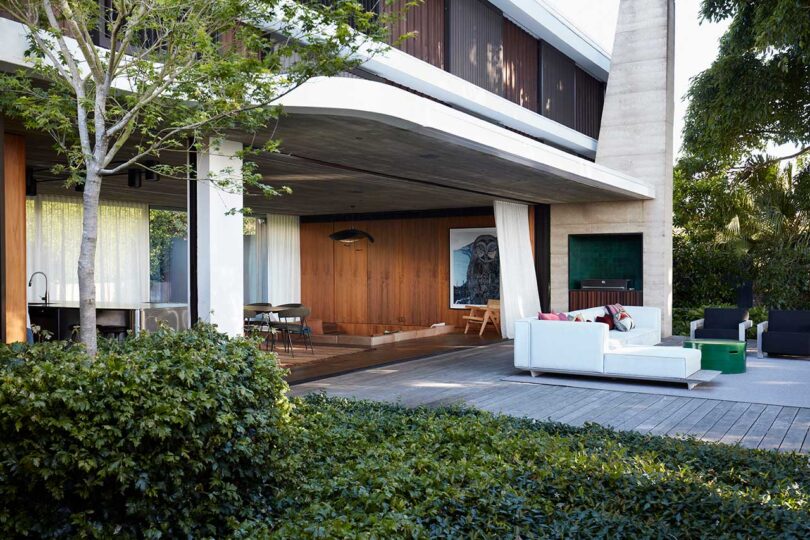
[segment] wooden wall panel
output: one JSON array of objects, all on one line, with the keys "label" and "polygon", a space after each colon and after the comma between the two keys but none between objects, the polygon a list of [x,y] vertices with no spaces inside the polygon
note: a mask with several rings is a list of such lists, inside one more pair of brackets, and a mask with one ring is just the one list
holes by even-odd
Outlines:
[{"label": "wooden wall panel", "polygon": [[2,205],[3,263],[2,282],[3,336],[7,343],[26,341],[27,314],[26,280],[26,221],[25,198],[25,141],[24,136],[5,133],[3,139]]},{"label": "wooden wall panel", "polygon": [[407,33],[414,32],[415,36],[395,44],[400,49],[413,56],[440,68],[444,69],[445,45],[445,9],[444,0],[427,0],[415,6],[411,0],[393,0],[391,4],[383,3],[380,9],[397,16],[390,30],[391,44]]},{"label": "wooden wall panel", "polygon": [[[368,322],[368,241],[362,240],[352,245],[338,244],[334,246],[334,290],[335,322]],[[336,231],[347,227],[336,224]]]},{"label": "wooden wall panel", "polygon": [[539,41],[508,19],[504,19],[503,42],[503,63],[504,97],[516,103],[533,111],[538,112],[539,86]]},{"label": "wooden wall panel", "polygon": [[309,223],[306,227],[302,226],[300,231],[301,253],[301,262],[302,302],[312,309],[312,318],[328,321],[335,321],[335,280],[333,251],[336,243],[327,236],[333,232],[333,223]]},{"label": "wooden wall panel", "polygon": [[[436,217],[325,223],[305,222],[301,224],[302,302],[312,307],[312,316],[328,323],[336,323],[342,332],[361,335],[379,334],[386,330],[413,329],[441,322],[459,326],[466,311],[449,309],[449,229],[494,226],[494,215],[476,216]],[[352,247],[346,247],[328,239],[328,234],[353,225],[370,233],[376,239],[372,245],[364,241]],[[333,271],[332,279],[324,274]]]}]

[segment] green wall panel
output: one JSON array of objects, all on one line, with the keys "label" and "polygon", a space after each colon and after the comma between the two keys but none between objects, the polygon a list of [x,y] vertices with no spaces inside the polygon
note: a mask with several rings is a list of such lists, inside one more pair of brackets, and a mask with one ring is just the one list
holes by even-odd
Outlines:
[{"label": "green wall panel", "polygon": [[580,282],[584,279],[631,279],[631,287],[637,290],[643,290],[643,243],[641,234],[597,234],[593,235],[569,235],[569,289],[580,289]]}]

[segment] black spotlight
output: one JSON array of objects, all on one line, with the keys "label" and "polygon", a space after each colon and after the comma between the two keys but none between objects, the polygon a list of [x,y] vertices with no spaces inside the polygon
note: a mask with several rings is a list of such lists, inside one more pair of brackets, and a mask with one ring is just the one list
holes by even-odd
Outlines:
[{"label": "black spotlight", "polygon": [[145,168],[143,172],[144,172],[144,179],[147,181],[156,182],[160,180],[160,175],[153,169],[158,163],[154,161],[148,161],[144,163]]},{"label": "black spotlight", "polygon": [[33,167],[26,167],[26,196],[37,196],[37,189],[36,180],[34,175],[34,171]]},{"label": "black spotlight", "polygon": [[132,188],[139,188],[142,186],[143,174],[143,170],[139,168],[128,168],[127,171],[127,185]]}]

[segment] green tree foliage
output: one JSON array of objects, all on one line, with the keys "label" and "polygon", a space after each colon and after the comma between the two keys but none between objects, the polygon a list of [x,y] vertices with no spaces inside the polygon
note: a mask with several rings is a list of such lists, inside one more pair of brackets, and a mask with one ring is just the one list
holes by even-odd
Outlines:
[{"label": "green tree foliage", "polygon": [[688,161],[676,168],[674,215],[674,298],[676,306],[685,307],[731,303],[735,301],[734,288],[744,281],[753,280],[757,302],[768,308],[810,308],[810,168],[800,161],[781,167],[774,163],[731,174],[698,174],[690,177]]},{"label": "green tree foliage", "polygon": [[[171,166],[165,156],[187,150],[192,139],[197,150],[204,150],[229,133],[239,132],[243,139],[271,152],[277,148],[277,141],[251,137],[278,117],[277,100],[313,76],[337,74],[349,70],[380,49],[391,17],[368,14],[358,0],[305,1],[271,0],[61,0],[2,0],[0,8],[27,27],[29,68],[13,74],[0,73],[0,105],[5,113],[20,118],[28,129],[49,133],[62,160],[59,168],[71,183],[83,183],[83,228],[78,268],[80,305],[81,338],[91,355],[96,351],[95,288],[95,255],[98,231],[98,201],[103,179],[135,167],[153,168],[165,177],[187,178],[187,165]],[[218,183],[223,189],[241,189],[245,186],[272,196],[279,191],[260,182],[255,166],[248,164],[243,171],[227,171],[215,178],[199,179]]]},{"label": "green tree foliage", "polygon": [[730,26],[722,38],[719,53],[712,66],[694,79],[688,94],[690,99],[684,131],[684,151],[699,161],[706,170],[719,171],[747,162],[752,166],[763,161],[762,155],[770,145],[788,145],[798,147],[772,159],[777,160],[810,152],[810,3],[806,0],[704,0],[701,13],[704,19],[714,21],[730,19]]}]

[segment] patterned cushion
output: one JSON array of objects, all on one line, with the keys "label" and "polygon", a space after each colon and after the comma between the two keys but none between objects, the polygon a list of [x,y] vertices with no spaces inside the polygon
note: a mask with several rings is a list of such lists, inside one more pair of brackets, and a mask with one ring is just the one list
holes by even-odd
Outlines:
[{"label": "patterned cushion", "polygon": [[615,329],[619,331],[626,332],[631,330],[636,326],[632,318],[620,304],[606,305],[606,310],[613,318]]},{"label": "patterned cushion", "polygon": [[615,327],[614,320],[612,316],[610,315],[603,315],[605,316],[600,316],[596,317],[595,322],[598,322],[603,323],[608,325],[609,329],[609,330],[613,330]]}]

